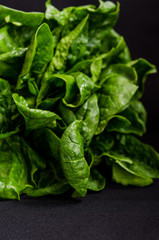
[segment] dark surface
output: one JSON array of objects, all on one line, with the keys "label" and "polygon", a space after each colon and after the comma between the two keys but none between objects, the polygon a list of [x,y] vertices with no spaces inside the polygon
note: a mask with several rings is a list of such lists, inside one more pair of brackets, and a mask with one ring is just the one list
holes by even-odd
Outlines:
[{"label": "dark surface", "polygon": [[9,240],[52,240],[91,240],[155,240],[159,240],[159,197],[158,193],[159,185],[159,180],[152,185],[152,186],[144,188],[128,188],[115,185],[108,186],[105,190],[99,193],[88,194],[86,198],[81,201],[77,200],[73,200],[66,196],[64,197],[45,197],[36,199],[32,199],[24,196],[21,201],[0,201],[0,211],[1,215],[0,220],[0,239]]},{"label": "dark surface", "polygon": [[[88,239],[96,240],[159,240],[159,181],[155,181],[154,185],[146,188],[128,188],[117,185],[108,186],[104,191],[96,194],[88,194],[86,198],[81,201],[71,200],[68,196],[62,197],[47,197],[34,199],[23,197],[21,201],[0,201],[0,239],[9,240],[26,240],[46,239],[61,240],[66,239],[75,240]],[[116,27],[117,31],[125,37],[131,52],[133,59],[143,57],[159,67],[159,13],[158,15],[159,4],[159,0],[120,0],[121,8],[120,18]],[[158,74],[149,76],[147,83],[143,100],[148,112],[147,133],[144,137],[144,141],[152,145],[159,151],[158,135],[159,131],[159,87]],[[25,1],[19,0],[0,0],[1,4],[18,9],[30,11],[37,11],[44,10],[44,0],[29,0]],[[61,8],[64,6],[85,4],[92,3],[97,3],[97,1],[57,0],[53,0],[55,6]]]}]

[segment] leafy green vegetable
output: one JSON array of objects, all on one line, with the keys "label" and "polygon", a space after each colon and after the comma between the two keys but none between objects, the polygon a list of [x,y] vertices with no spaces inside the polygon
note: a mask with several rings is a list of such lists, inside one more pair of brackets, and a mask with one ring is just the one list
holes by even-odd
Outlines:
[{"label": "leafy green vegetable", "polygon": [[123,169],[123,168],[116,164],[113,164],[113,176],[112,176],[114,181],[121,184],[126,186],[129,185],[133,185],[142,187],[147,186],[153,183],[153,180],[150,178],[145,178],[137,176]]},{"label": "leafy green vegetable", "polygon": [[109,77],[103,85],[99,92],[98,99],[99,106],[100,112],[100,120],[98,128],[96,132],[96,134],[98,134],[102,132],[105,128],[110,118],[114,115],[122,111],[127,108],[130,102],[138,87],[129,80],[129,79],[119,75],[115,74],[115,75]]},{"label": "leafy green vegetable", "polygon": [[132,133],[142,136],[144,132],[145,134],[146,128],[146,115],[147,115],[144,107],[142,103],[138,101],[132,101],[129,107],[118,115],[114,115],[108,125],[106,130],[109,132],[113,132],[114,131],[124,133]]},{"label": "leafy green vegetable", "polygon": [[102,190],[105,186],[106,182],[105,178],[95,169],[93,168],[91,171],[88,184],[88,189],[94,191],[98,191]]},{"label": "leafy green vegetable", "polygon": [[13,98],[16,104],[19,111],[23,116],[25,120],[26,126],[26,130],[29,131],[34,130],[38,128],[45,127],[54,128],[56,125],[56,119],[60,119],[61,118],[57,115],[55,113],[43,110],[35,109],[30,109],[26,100],[21,96],[19,98],[18,94],[13,94]]},{"label": "leafy green vegetable", "polygon": [[22,25],[27,26],[38,27],[42,22],[44,18],[44,14],[42,13],[33,13],[35,12],[29,13],[20,11],[9,8],[2,5],[0,5],[0,24],[4,23],[3,22],[15,24],[15,25],[20,26]]},{"label": "leafy green vegetable", "polygon": [[83,120],[84,125],[82,129],[82,133],[85,139],[85,144],[88,145],[89,145],[91,141],[93,136],[94,136],[96,129],[98,125],[99,119],[99,114],[98,99],[96,95],[94,93],[92,96],[88,98],[88,99],[76,113],[76,115],[77,119],[82,120]]},{"label": "leafy green vegetable", "polygon": [[[155,66],[143,59],[132,60],[124,38],[117,33],[113,28],[118,18],[119,12],[119,6],[109,1],[104,2],[100,0],[98,9],[93,5],[66,8],[60,11],[53,6],[49,0],[47,0],[45,13],[27,13],[8,8],[0,4],[0,198],[19,199],[21,194],[26,194],[34,197],[52,194],[61,194],[72,190],[72,197],[85,196],[88,191],[100,191],[105,187],[108,169],[113,181],[125,185],[146,186],[152,184],[154,179],[159,177],[159,155],[152,147],[140,142],[134,135],[141,136],[146,132],[146,111],[140,100],[143,94],[145,81],[148,75],[156,71]],[[103,169],[104,163],[107,169]]]},{"label": "leafy green vegetable", "polygon": [[[53,38],[50,30],[47,24],[45,23],[40,26],[35,34],[35,36],[28,49],[23,66],[22,71],[19,77],[17,85],[17,89],[23,88],[21,87],[22,83],[27,81],[28,80],[28,83],[32,83],[29,80],[33,78],[33,79],[37,78],[36,83],[37,85],[38,83],[38,79],[42,76],[45,69],[47,65],[51,60],[53,56]],[[32,95],[33,94],[35,92],[31,91]]]},{"label": "leafy green vegetable", "polygon": [[82,122],[78,121],[74,121],[65,131],[62,136],[61,141],[61,161],[64,173],[66,178],[68,182],[81,196],[85,196],[87,191],[88,182],[89,176],[89,167],[86,160],[84,156],[84,142],[82,136],[80,132],[82,128]]},{"label": "leafy green vegetable", "polygon": [[33,174],[37,171],[38,167],[43,167],[44,164],[41,161],[40,157],[26,144],[24,140],[19,137],[14,135],[15,136],[8,137],[0,142],[0,153],[1,157],[0,166],[0,197],[3,198],[16,199],[20,199],[20,194],[24,192],[26,190],[24,189],[29,189],[34,187]]}]

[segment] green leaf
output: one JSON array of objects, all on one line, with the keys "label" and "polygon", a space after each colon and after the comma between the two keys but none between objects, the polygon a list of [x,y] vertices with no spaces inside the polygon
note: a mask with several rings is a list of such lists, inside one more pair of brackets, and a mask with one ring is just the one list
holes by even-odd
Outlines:
[{"label": "green leaf", "polygon": [[138,186],[140,187],[144,187],[149,185],[153,183],[153,180],[150,178],[143,178],[135,175],[125,170],[117,164],[113,164],[113,168],[112,173],[113,171],[113,175],[112,177],[114,181],[125,186],[130,185]]},{"label": "green leaf", "polygon": [[0,140],[2,140],[7,138],[21,131],[18,129],[16,129],[16,130],[5,133],[0,133]]},{"label": "green leaf", "polygon": [[110,62],[114,64],[115,63],[127,63],[131,61],[131,57],[128,48],[124,39],[122,35],[121,37],[114,29],[109,29],[111,30],[107,31],[105,36],[100,47],[101,49],[99,50],[103,53],[107,53],[108,55],[104,62],[106,66],[110,63]]},{"label": "green leaf", "polygon": [[[59,92],[61,92],[60,90],[62,89],[63,91],[63,87],[64,83],[66,86],[66,90],[64,98],[63,97],[64,101],[66,101],[71,102],[75,96],[77,91],[77,86],[74,77],[69,75],[61,74],[53,74],[50,78],[42,82],[42,85],[39,92],[37,99],[37,104],[39,104],[43,98],[47,95],[50,90],[52,91],[52,89],[56,89],[54,92],[57,90],[57,95],[58,95]],[[58,96],[54,96],[54,97],[58,97]]]},{"label": "green leaf", "polygon": [[34,27],[38,27],[41,23],[43,21],[44,15],[43,13],[39,13],[31,12],[32,13],[20,11],[6,7],[2,5],[0,5],[0,24],[5,23],[3,22],[9,23],[16,24],[14,25],[20,26],[22,25]]},{"label": "green leaf", "polygon": [[38,106],[38,108],[43,110],[47,110],[51,111],[56,104],[60,99],[62,97],[56,97],[54,98],[48,98],[41,102]]},{"label": "green leaf", "polygon": [[141,98],[142,94],[143,96],[144,89],[144,85],[148,75],[154,73],[156,73],[156,67],[144,59],[140,58],[140,59],[133,61],[129,63],[129,66],[132,66],[136,71],[138,76],[137,81],[137,85],[139,86],[138,91],[137,91],[135,96],[137,99]]},{"label": "green leaf", "polygon": [[71,109],[70,109],[64,105],[61,101],[60,104],[58,106],[58,110],[57,110],[59,115],[63,120],[67,126],[74,122],[76,120],[76,116]]},{"label": "green leaf", "polygon": [[129,135],[123,135],[119,141],[119,144],[116,151],[120,151],[120,153],[130,158],[133,162],[133,164],[126,164],[124,165],[126,169],[131,169],[129,170],[133,172],[137,174],[136,175],[149,178],[158,178],[159,176],[159,154],[150,146],[142,143],[134,137]]},{"label": "green leaf", "polygon": [[52,5],[50,1],[48,1],[50,0],[46,1],[46,7],[45,18],[48,20],[56,20],[58,24],[62,25],[63,26],[67,23],[69,16],[71,12],[74,7],[65,8],[63,11],[60,11]]},{"label": "green leaf", "polygon": [[146,125],[145,127],[146,121],[146,115],[147,117],[146,111],[142,103],[138,101],[135,101],[131,102],[130,106],[118,115],[114,115],[109,121],[108,125],[106,129],[109,132],[115,131],[118,132],[130,134],[131,133],[141,136],[145,133],[146,129]]},{"label": "green leaf", "polygon": [[65,131],[62,136],[61,141],[61,148],[60,146],[61,154],[61,163],[63,168],[64,174],[68,182],[81,196],[85,196],[87,192],[88,183],[89,175],[89,167],[84,156],[84,148],[83,139],[81,134],[80,131],[82,127],[82,121],[76,121],[69,125],[69,126]]},{"label": "green leaf", "polygon": [[[24,83],[32,77],[37,78],[36,81],[38,85],[39,83],[39,79],[42,75],[47,65],[51,60],[53,56],[53,38],[50,30],[48,25],[44,22],[38,29],[27,51],[24,63],[21,74],[20,74],[17,85],[17,89],[21,89],[22,88]],[[37,95],[37,90],[33,91],[31,89],[31,94]],[[30,86],[29,84],[29,88],[30,90]]]},{"label": "green leaf", "polygon": [[114,75],[106,80],[106,81],[103,85],[98,96],[98,100],[100,111],[100,121],[96,134],[100,134],[105,128],[107,124],[110,117],[124,110],[129,104],[138,87],[134,84],[130,82],[127,78],[121,75]]},{"label": "green leaf", "polygon": [[73,104],[69,103],[66,102],[64,98],[63,100],[64,104],[69,107],[78,107],[82,105],[87,98],[91,95],[92,91],[93,90],[95,86],[93,82],[92,82],[88,76],[80,72],[76,72],[71,74],[74,78],[75,76],[76,83],[79,89],[79,94],[78,92],[75,100]]},{"label": "green leaf", "polygon": [[17,94],[13,94],[13,98],[16,104],[19,111],[25,119],[26,129],[28,132],[39,128],[45,127],[54,128],[56,125],[56,120],[59,119],[60,121],[60,117],[54,113],[53,112],[36,109],[30,109],[28,106],[28,104],[25,99]]},{"label": "green leaf", "polygon": [[135,69],[134,68],[121,63],[119,65],[119,63],[117,64],[113,64],[107,67],[102,73],[102,82],[103,84],[106,78],[107,80],[108,76],[114,75],[118,75],[122,77],[127,79],[130,82],[136,84],[137,82],[137,77],[138,77]]},{"label": "green leaf", "polygon": [[104,177],[94,168],[92,168],[91,171],[88,184],[88,189],[92,191],[99,191],[105,188],[106,181]]},{"label": "green leaf", "polygon": [[94,94],[93,93],[88,99],[80,108],[76,113],[76,116],[78,120],[83,120],[84,124],[82,130],[83,136],[84,134],[85,142],[86,147],[91,142],[92,138],[94,135],[99,122],[99,114],[98,99],[96,95]]},{"label": "green leaf", "polygon": [[26,48],[18,48],[9,52],[1,54],[0,57],[0,77],[10,79],[15,83],[15,81],[16,81],[22,66],[24,57],[27,50]]},{"label": "green leaf", "polygon": [[91,67],[92,81],[95,82],[99,79],[99,76],[101,72],[103,66],[103,62],[102,59],[95,59],[92,63],[90,69]]},{"label": "green leaf", "polygon": [[61,39],[57,46],[53,62],[54,62],[54,66],[59,70],[63,67],[65,60],[68,54],[69,49],[74,40],[75,40],[82,30],[86,23],[88,19],[88,16],[86,16],[76,28],[66,36]]},{"label": "green leaf", "polygon": [[142,143],[134,137],[130,135],[118,135],[116,139],[116,143],[112,148],[111,150],[107,151],[105,155],[106,155],[115,161],[118,165],[131,174],[139,177],[148,179],[157,178],[159,177],[159,154],[150,146]]},{"label": "green leaf", "polygon": [[88,38],[88,21],[85,26],[81,32],[78,36],[73,42],[69,50],[68,59],[68,64],[69,66],[73,66],[75,63],[83,59],[83,57],[84,57],[87,50]]},{"label": "green leaf", "polygon": [[21,148],[22,144],[22,140],[17,136],[10,136],[12,137],[0,141],[0,198],[15,199],[20,199],[20,195],[28,186],[28,188],[32,188],[32,182],[28,180],[28,174],[27,164]]},{"label": "green leaf", "polygon": [[[87,48],[88,54],[95,55],[101,50],[102,43],[105,37],[106,40],[107,39],[106,37],[111,28],[114,26],[118,18],[119,12],[119,4],[117,4],[117,6],[113,3],[109,1],[104,2],[100,1],[100,5],[99,8],[91,13],[90,12],[89,31],[89,38]],[[104,54],[106,52],[105,50]]]},{"label": "green leaf", "polygon": [[50,194],[60,194],[66,192],[70,187],[64,177],[62,170],[61,164],[59,160],[60,156],[60,140],[51,130],[43,128],[37,131],[34,131],[32,136],[35,147],[39,153],[45,160],[45,168],[42,168],[37,171],[34,175],[34,180],[36,184],[34,188],[25,190],[25,193],[30,196],[42,196]]},{"label": "green leaf", "polygon": [[15,41],[10,35],[9,32],[10,34],[10,27],[7,25],[3,26],[5,27],[0,28],[0,37],[1,35],[0,40],[0,54],[8,52],[13,50],[14,49],[18,47],[17,43]]},{"label": "green leaf", "polygon": [[8,135],[10,135],[14,134],[14,131],[12,131],[14,127],[14,125],[12,129],[13,122],[11,122],[11,118],[13,113],[14,103],[12,97],[11,87],[8,81],[5,80],[0,78],[0,139],[3,138],[4,138]]},{"label": "green leaf", "polygon": [[69,70],[68,72],[67,70],[67,74],[70,74],[76,72],[82,72],[86,74],[87,75],[89,74],[90,70],[90,68],[89,70],[91,63],[94,61],[91,59],[87,60],[84,60],[77,63],[70,69]]},{"label": "green leaf", "polygon": [[[43,98],[47,95],[48,95],[49,90],[51,93],[53,88],[54,90],[55,95],[56,94],[54,97],[58,97],[59,93],[63,92],[65,91],[63,99],[63,103],[68,107],[74,108],[82,105],[86,99],[90,96],[92,91],[94,87],[93,83],[88,76],[82,73],[78,72],[75,73],[70,74],[72,75],[60,74],[53,74],[48,80],[43,82],[37,98],[37,105],[39,105],[39,104]],[[64,90],[64,86],[66,86],[65,89],[67,90]]]}]

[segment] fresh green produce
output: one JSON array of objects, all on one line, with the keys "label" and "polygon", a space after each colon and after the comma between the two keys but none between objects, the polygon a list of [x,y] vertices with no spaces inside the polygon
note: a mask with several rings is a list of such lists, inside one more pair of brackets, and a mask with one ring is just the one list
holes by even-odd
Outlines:
[{"label": "fresh green produce", "polygon": [[[27,13],[11,9],[0,5],[0,133],[0,198],[19,199],[21,194],[26,194],[30,196],[41,196],[49,194],[61,194],[72,189],[72,197],[85,196],[88,190],[97,191],[104,189],[107,177],[106,172],[110,171],[113,181],[125,185],[146,186],[152,183],[154,178],[159,178],[159,154],[151,147],[140,142],[134,135],[141,136],[145,133],[146,111],[140,100],[144,90],[144,85],[147,75],[156,71],[155,66],[143,59],[132,60],[127,46],[123,38],[113,28],[118,18],[119,12],[119,6],[109,1],[104,2],[100,0],[98,9],[92,5],[65,8],[61,12],[53,6],[50,1],[46,2],[46,13]],[[104,172],[103,165],[107,171]]]}]

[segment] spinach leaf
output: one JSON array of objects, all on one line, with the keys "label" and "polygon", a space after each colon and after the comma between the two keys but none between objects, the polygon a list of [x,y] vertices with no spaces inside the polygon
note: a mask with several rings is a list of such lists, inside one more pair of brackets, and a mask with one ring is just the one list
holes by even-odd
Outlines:
[{"label": "spinach leaf", "polygon": [[10,29],[8,25],[6,25],[0,29],[0,34],[1,38],[0,39],[0,54],[5,53],[11,51],[19,46],[17,44],[14,40],[10,35],[9,32]]},{"label": "spinach leaf", "polygon": [[82,136],[80,132],[82,127],[82,121],[77,121],[77,120],[70,124],[69,126],[65,131],[62,136],[61,141],[61,148],[60,146],[61,152],[61,162],[63,169],[64,174],[68,182],[81,196],[85,196],[87,192],[88,183],[90,171],[86,160],[84,156],[84,147],[83,140]]},{"label": "spinach leaf", "polygon": [[0,66],[1,64],[0,73],[0,77],[3,78],[8,79],[12,82],[15,83],[16,79],[17,79],[18,75],[20,72],[23,62],[24,57],[27,49],[25,48],[18,48],[6,53],[0,54]]},{"label": "spinach leaf", "polygon": [[129,65],[133,67],[136,71],[138,76],[137,83],[139,87],[137,92],[136,93],[136,98],[140,98],[143,94],[144,90],[144,84],[146,80],[148,75],[154,73],[156,73],[156,67],[144,59],[141,58],[141,59],[136,60],[129,63]]},{"label": "spinach leaf", "polygon": [[78,120],[83,120],[84,126],[83,124],[82,132],[84,136],[86,147],[91,142],[92,138],[94,135],[98,125],[99,121],[99,114],[98,99],[96,95],[94,93],[92,96],[88,98],[88,99],[76,113],[76,116]]},{"label": "spinach leaf", "polygon": [[88,185],[88,189],[92,191],[99,191],[103,189],[104,188],[105,188],[106,181],[104,177],[94,168],[92,168],[91,171],[89,180]]},{"label": "spinach leaf", "polygon": [[115,75],[106,80],[107,81],[103,85],[98,96],[98,100],[100,111],[100,122],[96,132],[96,134],[100,134],[105,128],[108,122],[108,118],[115,114],[116,114],[122,111],[128,106],[130,101],[135,93],[138,87],[134,84],[132,83],[126,78],[122,76],[118,75]]},{"label": "spinach leaf", "polygon": [[[35,161],[36,155],[33,150],[30,150],[30,149],[26,144],[23,139],[15,135],[10,137],[0,141],[0,196],[1,198],[16,199],[20,199],[20,195],[24,192],[26,188],[31,189],[29,188],[33,188],[34,183],[32,179],[32,176],[34,172],[36,172],[37,168],[40,164],[40,160],[38,157],[38,165]],[[29,158],[26,159],[25,151],[22,150],[27,146],[27,150],[28,154],[30,151]],[[33,164],[31,168],[29,168],[29,164]]]},{"label": "spinach leaf", "polygon": [[67,182],[63,174],[61,164],[59,160],[60,156],[60,139],[50,130],[46,128],[44,128],[39,130],[32,133],[33,143],[36,149],[43,158],[44,159],[45,167],[43,168],[39,168],[33,176],[33,178],[36,184],[33,188],[29,188],[24,192],[28,194],[26,195],[35,196],[41,196],[51,194],[60,194],[66,192],[70,187]]},{"label": "spinach leaf", "polygon": [[42,13],[37,13],[33,12],[29,13],[21,11],[20,11],[6,7],[2,5],[0,5],[0,25],[5,22],[7,23],[11,23],[16,25],[19,26],[23,25],[27,26],[36,27],[40,25],[44,18],[44,14]]},{"label": "spinach leaf", "polygon": [[18,128],[18,124],[15,125],[13,120],[11,121],[14,115],[14,109],[15,105],[12,98],[11,86],[8,81],[5,80],[0,78],[0,139],[6,138],[6,137],[16,133],[19,132]]},{"label": "spinach leaf", "polygon": [[114,181],[121,184],[126,186],[129,185],[133,185],[141,187],[147,186],[153,183],[153,180],[150,178],[145,178],[137,176],[132,173],[129,173],[131,172],[125,170],[117,164],[113,164],[113,175],[112,177]]},{"label": "spinach leaf", "polygon": [[[131,159],[133,163],[131,164],[123,163],[123,167],[124,167],[135,173],[137,174],[135,175],[151,178],[158,178],[159,174],[158,166],[159,164],[159,156],[152,147],[142,143],[134,137],[128,135],[124,135],[119,138],[119,142],[117,147],[116,148],[116,152],[120,151],[120,154],[125,156]],[[120,159],[119,162],[117,161],[120,166]]]},{"label": "spinach leaf", "polygon": [[[159,156],[156,152],[152,147],[142,143],[134,137],[130,135],[117,135],[116,141],[114,146],[108,151],[103,154],[107,156],[115,161],[117,165],[118,165],[132,175],[134,175],[143,178],[149,179],[158,178],[159,174],[158,168],[159,162]],[[151,181],[148,182],[152,182],[152,179]],[[124,170],[123,173],[124,175]]]},{"label": "spinach leaf", "polygon": [[60,11],[50,3],[52,2],[48,0],[47,2],[46,0],[46,7],[45,18],[48,20],[54,20],[60,25],[65,26],[63,25],[67,24],[68,19],[71,12],[73,8],[74,7],[71,7],[63,9],[63,11]]},{"label": "spinach leaf", "polygon": [[114,131],[124,133],[128,133],[128,134],[132,133],[142,136],[144,132],[145,134],[146,128],[146,118],[147,116],[146,111],[142,103],[138,101],[132,101],[129,107],[122,112],[121,111],[120,115],[114,115],[111,120],[110,118],[106,131],[110,132]]},{"label": "spinach leaf", "polygon": [[70,104],[65,101],[65,100],[64,98],[64,102],[67,106],[72,107],[78,107],[82,105],[86,99],[90,96],[92,91],[94,87],[94,84],[93,83],[88,76],[80,72],[76,72],[71,74],[73,75],[71,76],[75,77],[76,83],[79,89],[79,94],[77,94],[77,99],[76,97],[75,102],[74,104]]},{"label": "spinach leaf", "polygon": [[[35,84],[39,84],[39,78],[42,76],[45,69],[47,65],[51,60],[53,56],[53,40],[51,32],[47,24],[43,23],[38,29],[33,40],[32,40],[31,44],[28,49],[23,66],[22,71],[19,77],[17,85],[17,89],[19,89],[23,87],[23,83],[27,82],[26,81],[31,79],[32,80],[27,83],[30,84],[33,82]],[[32,91],[31,92],[31,93],[36,95],[36,90]],[[34,81],[35,77],[37,78],[35,83]]]},{"label": "spinach leaf", "polygon": [[64,102],[60,102],[60,104],[58,106],[58,110],[57,110],[59,114],[59,117],[60,115],[66,125],[67,126],[74,122],[76,120],[76,116],[74,112],[70,109],[66,107],[67,106],[62,103]]},{"label": "spinach leaf", "polygon": [[28,132],[32,130],[34,130],[38,128],[45,127],[54,128],[56,125],[56,120],[59,119],[60,121],[60,117],[57,115],[55,113],[43,110],[35,109],[30,109],[27,102],[23,97],[18,95],[19,94],[13,94],[13,98],[16,104],[19,111],[25,119],[26,129]]},{"label": "spinach leaf", "polygon": [[61,39],[61,40],[58,44],[56,50],[55,55],[53,60],[55,68],[59,70],[63,67],[65,60],[68,54],[68,51],[73,42],[77,37],[80,33],[84,27],[87,21],[88,17],[87,15],[76,28],[66,36]]}]

